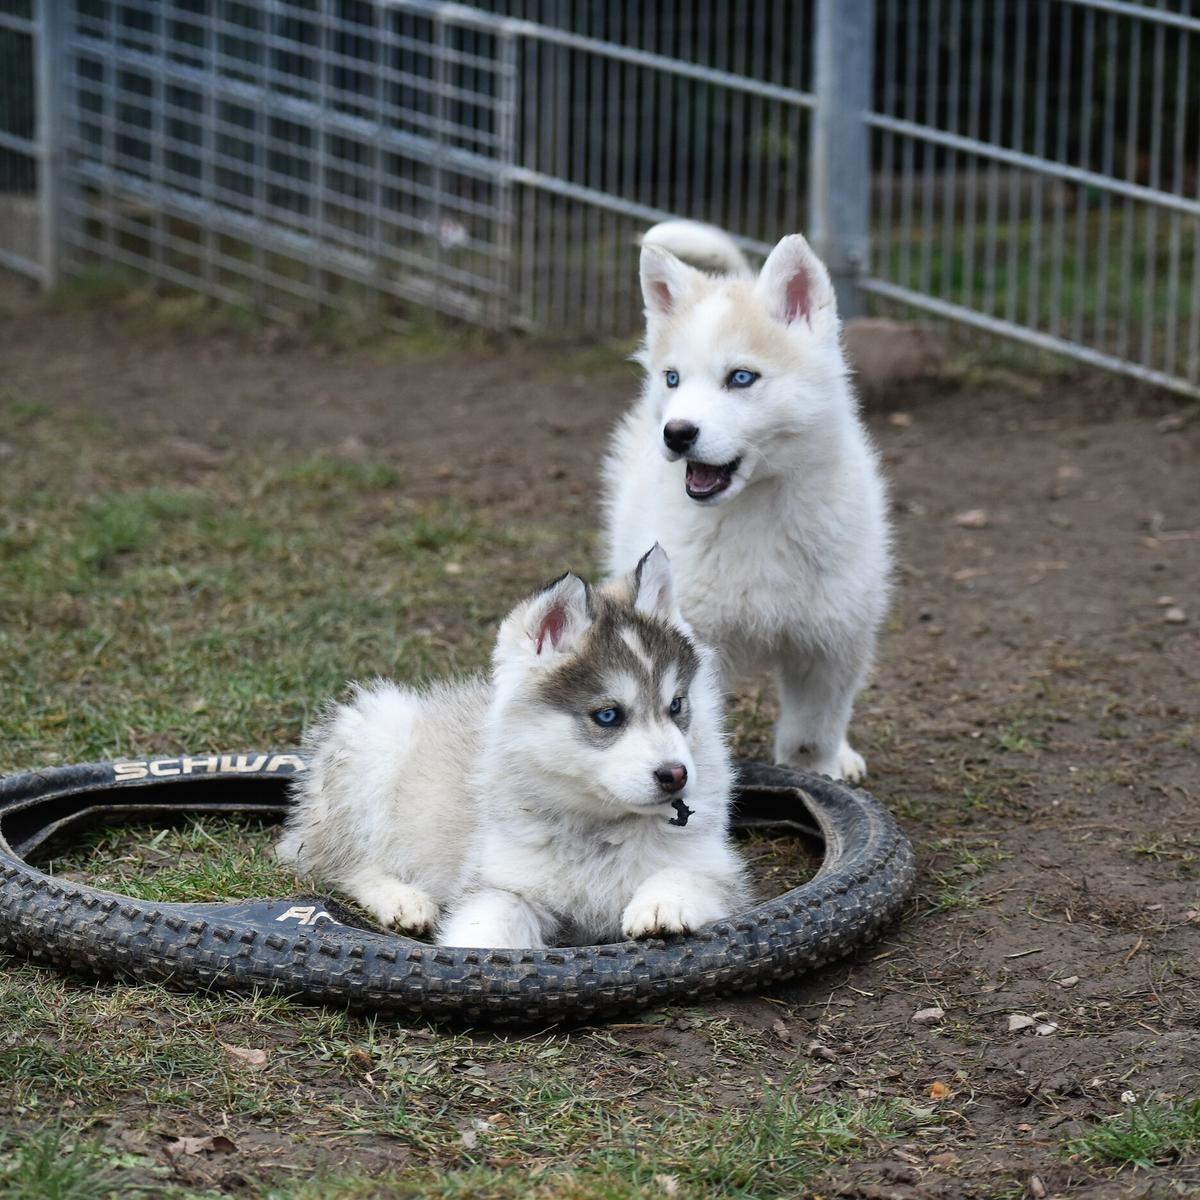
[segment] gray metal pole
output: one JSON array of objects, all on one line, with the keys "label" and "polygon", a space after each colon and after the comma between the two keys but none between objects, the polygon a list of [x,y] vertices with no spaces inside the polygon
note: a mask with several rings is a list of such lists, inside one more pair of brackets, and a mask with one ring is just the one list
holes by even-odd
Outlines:
[{"label": "gray metal pole", "polygon": [[63,31],[66,19],[61,0],[37,0],[34,10],[37,23],[35,70],[36,137],[39,150],[38,177],[38,200],[40,231],[39,250],[44,290],[50,290],[58,284],[60,275],[60,235],[61,201],[60,186],[63,154],[60,106],[65,65]]},{"label": "gray metal pole", "polygon": [[814,112],[810,169],[809,240],[829,268],[837,293],[842,319],[860,315],[865,311],[865,295],[857,284],[866,271],[869,246],[870,188],[870,132],[864,116],[871,105],[874,33],[874,0],[818,0],[814,61],[816,103]]}]

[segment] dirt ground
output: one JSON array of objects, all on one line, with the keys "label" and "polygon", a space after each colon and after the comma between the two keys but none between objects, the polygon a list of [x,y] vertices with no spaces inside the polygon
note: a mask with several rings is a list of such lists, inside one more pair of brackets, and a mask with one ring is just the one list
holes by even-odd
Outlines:
[{"label": "dirt ground", "polygon": [[[903,919],[878,945],[772,994],[708,1006],[761,1048],[754,1060],[720,1069],[720,1083],[733,1097],[802,1063],[811,1095],[926,1098],[942,1118],[932,1132],[827,1171],[814,1192],[840,1197],[1143,1197],[1200,1194],[1200,1159],[1193,1154],[1145,1173],[1069,1158],[1064,1143],[1131,1101],[1200,1096],[1200,418],[1194,405],[1119,381],[1056,368],[1034,372],[965,343],[939,375],[874,397],[868,415],[891,481],[899,572],[877,672],[857,708],[854,740],[869,762],[871,790],[895,811],[919,850],[919,887]],[[592,559],[605,436],[636,390],[635,368],[604,348],[487,347],[406,359],[307,345],[299,334],[197,334],[141,328],[94,311],[50,313],[10,297],[0,336],[3,369],[60,399],[63,410],[111,413],[131,438],[161,438],[168,471],[202,470],[206,447],[253,441],[382,457],[397,466],[406,496],[455,498],[493,516],[561,526],[564,562]],[[611,1030],[615,1042],[664,1054],[697,1079],[714,1079],[714,1047],[684,1020]],[[761,751],[761,725],[742,733],[742,749]],[[752,688],[734,714],[770,702]],[[531,583],[559,564],[531,564]],[[943,1015],[921,1023],[913,1014],[934,1007]]]}]

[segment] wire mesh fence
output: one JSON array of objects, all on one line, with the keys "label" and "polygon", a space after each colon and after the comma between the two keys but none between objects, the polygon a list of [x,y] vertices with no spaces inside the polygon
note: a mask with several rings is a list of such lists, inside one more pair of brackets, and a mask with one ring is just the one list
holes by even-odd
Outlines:
[{"label": "wire mesh fence", "polygon": [[35,63],[38,21],[32,0],[0,0],[0,265],[42,278],[43,273],[39,195],[40,159],[36,110]]},{"label": "wire mesh fence", "polygon": [[[0,0],[0,80],[0,204],[24,202],[41,233],[0,221],[0,261],[40,271],[52,244],[67,274],[107,263],[274,314],[322,305],[387,313],[427,307],[486,325],[615,335],[637,327],[636,239],[649,222],[679,214],[726,227],[752,255],[793,230],[816,231],[850,309],[859,295],[881,296],[1200,395],[1200,75],[1191,0],[674,0],[480,0],[471,6],[412,0],[44,0]],[[38,115],[31,72],[46,57],[59,112]],[[50,56],[43,45],[49,11],[62,14]],[[55,189],[47,189],[38,165],[52,160]],[[43,255],[21,253],[41,237]]]},{"label": "wire mesh fence", "polygon": [[1200,394],[1200,58],[1194,40],[1200,26],[1188,0],[1150,5],[1106,0],[992,0],[880,0],[878,106],[866,117],[875,135],[875,252],[865,287],[872,292],[1193,394]]}]

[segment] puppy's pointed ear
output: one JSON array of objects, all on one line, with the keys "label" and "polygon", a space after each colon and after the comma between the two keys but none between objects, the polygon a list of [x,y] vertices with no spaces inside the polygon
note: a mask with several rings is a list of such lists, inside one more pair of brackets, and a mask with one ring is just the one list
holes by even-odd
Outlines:
[{"label": "puppy's pointed ear", "polygon": [[640,262],[640,280],[648,318],[666,316],[676,311],[689,299],[692,292],[703,279],[703,275],[660,246],[650,244],[642,246]]},{"label": "puppy's pointed ear", "polygon": [[757,281],[756,292],[773,317],[789,327],[806,323],[817,335],[837,330],[836,296],[827,270],[802,235],[796,234],[782,239],[766,260]]},{"label": "puppy's pointed ear", "polygon": [[672,571],[669,559],[662,547],[657,543],[640,560],[631,576],[631,587],[636,611],[652,618],[679,623],[681,619],[675,593]]},{"label": "puppy's pointed ear", "polygon": [[522,618],[522,628],[534,654],[547,660],[557,654],[570,653],[591,622],[590,608],[587,585],[580,577],[568,572],[526,602]]}]

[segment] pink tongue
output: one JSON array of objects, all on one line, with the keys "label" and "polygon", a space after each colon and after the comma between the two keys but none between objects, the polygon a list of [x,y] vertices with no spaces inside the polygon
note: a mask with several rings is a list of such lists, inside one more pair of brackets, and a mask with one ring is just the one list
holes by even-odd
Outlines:
[{"label": "pink tongue", "polygon": [[708,492],[719,486],[726,479],[726,471],[721,467],[689,462],[687,470],[687,482],[690,489],[697,492]]}]

